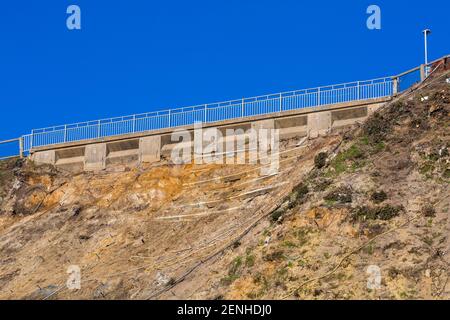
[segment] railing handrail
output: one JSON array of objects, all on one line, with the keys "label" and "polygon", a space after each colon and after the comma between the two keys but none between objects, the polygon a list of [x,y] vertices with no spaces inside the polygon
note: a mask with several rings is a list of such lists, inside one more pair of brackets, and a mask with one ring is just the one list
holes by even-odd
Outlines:
[{"label": "railing handrail", "polygon": [[136,117],[147,118],[183,112],[208,109],[212,109],[229,106],[235,104],[254,102],[249,100],[261,99],[264,98],[268,100],[272,99],[276,99],[275,96],[280,96],[292,94],[292,96],[326,91],[349,88],[350,85],[361,86],[371,85],[377,83],[391,82],[393,77],[382,77],[373,79],[356,81],[344,83],[328,85],[317,87],[287,91],[250,97],[196,105],[170,109],[166,109],[143,113],[134,114],[123,116],[93,120],[53,126],[35,129],[32,130],[31,134],[50,132],[54,131],[87,126],[94,125],[131,120]]},{"label": "railing handrail", "polygon": [[157,110],[149,112],[53,126],[31,130],[31,134],[23,135],[20,141],[24,151],[31,151],[37,147],[93,139],[97,139],[110,136],[164,129],[174,128],[193,124],[197,121],[212,123],[219,121],[245,118],[257,115],[270,114],[302,108],[312,108],[344,102],[368,100],[378,98],[391,97],[405,90],[402,83],[409,87],[411,78],[405,76],[420,70],[420,82],[425,80],[429,66],[450,57],[450,54],[443,57],[393,76],[328,85],[304,89],[294,90],[217,102],[202,104],[170,109]]},{"label": "railing handrail", "polygon": [[[420,70],[420,82],[425,81],[429,73],[428,68],[440,61],[450,58],[450,54],[390,77],[384,77],[367,80],[357,81],[275,93],[237,99],[183,107],[170,109],[156,110],[151,112],[66,124],[31,130],[30,134],[23,135],[19,138],[0,141],[0,145],[13,142],[19,141],[20,156],[36,147],[59,144],[65,142],[71,142],[110,136],[156,130],[174,128],[185,125],[190,125],[196,121],[202,121],[212,123],[219,121],[237,119],[257,115],[277,113],[290,110],[308,107],[312,108],[344,102],[357,101],[394,96],[406,89],[400,86],[403,77]],[[98,128],[93,136],[92,131],[85,131],[94,127]],[[63,131],[63,136],[58,135]],[[132,122],[131,126],[126,123]]]},{"label": "railing handrail", "polygon": [[25,139],[22,135],[22,137],[5,140],[0,141],[0,145],[5,144],[7,144],[15,142],[19,142],[19,153],[18,155],[8,156],[4,156],[0,157],[0,160],[3,160],[11,158],[18,157],[22,158],[23,157],[24,149],[24,139]]},{"label": "railing handrail", "polygon": [[13,142],[18,141],[22,138],[13,138],[15,139],[11,139],[0,141],[0,144],[12,143]]},{"label": "railing handrail", "polygon": [[[393,76],[391,78],[393,79],[402,77],[418,70],[420,70],[421,66],[421,65],[415,67],[401,73]],[[447,55],[440,58],[439,58],[427,63],[428,64],[424,64],[424,66],[429,66],[434,64],[445,59],[450,58],[450,55]]]}]

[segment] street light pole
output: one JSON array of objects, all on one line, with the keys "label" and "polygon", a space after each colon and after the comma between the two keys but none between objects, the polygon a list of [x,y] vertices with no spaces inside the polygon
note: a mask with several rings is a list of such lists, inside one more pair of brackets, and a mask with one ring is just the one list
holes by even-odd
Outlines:
[{"label": "street light pole", "polygon": [[427,65],[428,65],[428,53],[427,36],[432,33],[430,29],[426,29],[422,31],[424,35],[424,45],[425,63],[425,77],[429,76],[428,75],[428,69],[429,69]]}]

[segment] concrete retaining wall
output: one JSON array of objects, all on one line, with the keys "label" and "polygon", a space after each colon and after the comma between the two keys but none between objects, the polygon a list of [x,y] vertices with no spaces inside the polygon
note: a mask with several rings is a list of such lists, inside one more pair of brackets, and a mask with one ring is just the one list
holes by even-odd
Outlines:
[{"label": "concrete retaining wall", "polygon": [[[129,166],[134,166],[140,163],[152,163],[160,161],[162,157],[169,158],[172,150],[179,142],[173,142],[169,131],[158,133],[149,132],[131,136],[108,137],[101,140],[72,143],[65,145],[54,146],[54,149],[36,150],[32,152],[31,158],[35,163],[50,164],[72,171],[98,171],[117,164]],[[217,129],[221,131],[223,138],[218,140],[225,146],[222,150],[226,150],[225,144],[229,141],[235,139],[235,136],[226,137],[226,129],[240,129],[244,133],[251,129],[279,129],[280,140],[307,136],[311,139],[328,134],[335,129],[354,124],[355,122],[362,121],[385,103],[386,101],[375,101],[371,103],[350,103],[350,106],[330,107],[319,110],[295,110],[272,115],[270,119],[266,115],[249,119],[243,119],[234,123],[227,121],[217,124]],[[193,145],[194,138],[192,126],[184,128],[189,133],[191,140],[187,143],[193,152]],[[212,127],[209,123],[206,127]]]},{"label": "concrete retaining wall", "polygon": [[106,168],[106,161],[107,149],[105,143],[101,143],[97,144],[87,145],[85,150],[84,163],[84,171],[95,171],[102,170]]},{"label": "concrete retaining wall", "polygon": [[32,154],[31,158],[35,163],[46,164],[55,164],[55,159],[56,155],[55,154],[55,150],[49,150],[45,151],[39,152]]},{"label": "concrete retaining wall", "polygon": [[148,137],[144,137],[139,139],[139,158],[140,162],[146,162],[151,163],[155,162],[160,161],[161,143],[161,137],[159,136],[152,136]]},{"label": "concrete retaining wall", "polygon": [[323,112],[319,112],[308,114],[307,125],[308,138],[316,138],[321,135],[326,135],[331,129],[331,111],[325,111]]}]

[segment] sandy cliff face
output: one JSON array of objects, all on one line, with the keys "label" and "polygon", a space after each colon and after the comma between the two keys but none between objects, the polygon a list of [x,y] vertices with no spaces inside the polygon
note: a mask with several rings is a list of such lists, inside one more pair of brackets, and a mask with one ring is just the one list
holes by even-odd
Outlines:
[{"label": "sandy cliff face", "polygon": [[[30,162],[12,161],[0,163],[0,298],[57,299],[84,298],[88,299],[257,298],[449,298],[449,219],[449,135],[450,87],[445,81],[448,75],[440,75],[416,91],[402,95],[359,127],[352,130],[309,141],[298,147],[298,138],[281,142],[280,173],[272,176],[262,176],[257,165],[197,165],[175,166],[165,162],[131,169],[115,168],[99,173],[70,174],[47,166],[36,167]],[[66,288],[67,270],[72,264],[81,268],[81,290],[70,290]],[[367,279],[375,279],[376,271],[381,274],[380,283],[375,280],[375,288],[367,289]]]},{"label": "sandy cliff face", "polygon": [[230,256],[227,276],[232,278],[224,294],[224,298],[319,299],[450,299],[449,268],[450,256],[449,223],[449,190],[450,175],[449,162],[450,86],[446,81],[448,73],[435,78],[417,90],[406,93],[380,111],[358,128],[345,135],[336,154],[321,154],[316,157],[316,168],[304,178],[299,201],[289,208],[275,212],[271,215],[275,222],[261,233],[257,241],[249,241],[240,251]]},{"label": "sandy cliff face", "polygon": [[[218,259],[227,247],[233,247],[243,233],[270,213],[282,197],[299,178],[313,166],[314,154],[325,147],[333,146],[341,138],[331,137],[318,140],[308,146],[296,146],[297,140],[283,142],[280,174],[272,176],[262,176],[259,165],[227,165],[176,166],[165,163],[131,169],[113,168],[109,171],[74,175],[57,170],[49,166],[36,167],[30,162],[11,161],[3,164],[4,181],[3,186],[0,244],[1,248],[0,285],[2,298],[157,298],[159,293],[183,280],[186,275],[202,267],[202,262]],[[74,264],[81,268],[82,287],[79,291],[66,290],[67,268]],[[214,269],[208,271],[201,281],[212,279],[216,276]]]}]

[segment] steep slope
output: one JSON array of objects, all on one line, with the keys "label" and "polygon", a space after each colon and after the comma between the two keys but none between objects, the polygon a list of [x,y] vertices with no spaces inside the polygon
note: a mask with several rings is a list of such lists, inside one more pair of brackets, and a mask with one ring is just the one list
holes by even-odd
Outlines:
[{"label": "steep slope", "polygon": [[[329,137],[304,146],[297,146],[298,140],[283,141],[281,151],[281,169],[278,175],[261,176],[260,166],[232,165],[176,166],[164,163],[136,168],[131,170],[118,167],[101,173],[72,175],[48,166],[35,167],[32,163],[19,161],[3,163],[2,199],[0,221],[0,245],[1,249],[0,276],[0,298],[64,299],[77,298],[156,298],[161,291],[182,281],[186,274],[195,270],[204,262],[218,257],[225,248],[232,247],[241,235],[273,209],[307,168],[294,165],[298,160],[312,165],[314,152],[337,142],[337,137]],[[71,291],[66,288],[67,268],[75,264],[81,269],[82,283],[80,290]]]},{"label": "steep slope", "polygon": [[230,279],[220,294],[224,298],[235,299],[450,299],[449,271],[450,255],[449,187],[450,177],[449,159],[450,89],[448,72],[429,79],[418,88],[404,94],[381,110],[360,127],[344,135],[342,143],[336,153],[321,153],[316,156],[316,168],[310,172],[300,186],[272,216],[274,222],[245,242],[243,247],[229,254],[222,279]]},{"label": "steep slope", "polygon": [[[448,270],[449,228],[448,214],[449,172],[448,164],[450,95],[447,73],[431,78],[419,88],[404,94],[357,128],[298,144],[300,139],[282,141],[280,173],[262,177],[258,166],[242,165],[175,166],[165,162],[129,169],[118,167],[98,174],[84,173],[75,175],[47,166],[36,167],[29,161],[0,162],[0,298],[51,299],[108,299],[239,298],[449,298]],[[66,286],[68,266],[79,266],[81,273],[81,290],[69,290]],[[369,265],[381,271],[380,288],[368,290],[367,283]]]}]

